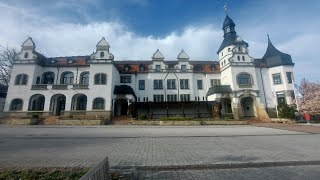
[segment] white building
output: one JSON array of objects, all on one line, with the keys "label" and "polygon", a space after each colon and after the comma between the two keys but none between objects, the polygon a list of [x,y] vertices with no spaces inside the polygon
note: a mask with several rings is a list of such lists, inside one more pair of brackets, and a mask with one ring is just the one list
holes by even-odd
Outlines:
[{"label": "white building", "polygon": [[151,60],[145,61],[115,61],[113,55],[109,50],[110,46],[104,38],[99,41],[93,54],[89,56],[57,57],[48,58],[35,51],[36,47],[32,39],[28,38],[22,45],[21,51],[15,58],[11,80],[6,100],[5,112],[10,116],[28,117],[36,114],[40,116],[69,116],[104,117],[108,118],[112,116],[145,114],[153,119],[162,116],[181,116],[208,117],[233,114],[234,118],[250,117],[265,118],[275,115],[275,107],[279,102],[294,103],[293,79],[293,63],[290,55],[281,52],[274,47],[268,36],[268,46],[265,55],[259,59],[251,57],[248,50],[248,44],[236,34],[235,25],[231,18],[227,15],[223,24],[224,39],[217,53],[220,61],[191,61],[186,53],[182,50],[175,61],[167,61],[159,49],[154,53]]}]

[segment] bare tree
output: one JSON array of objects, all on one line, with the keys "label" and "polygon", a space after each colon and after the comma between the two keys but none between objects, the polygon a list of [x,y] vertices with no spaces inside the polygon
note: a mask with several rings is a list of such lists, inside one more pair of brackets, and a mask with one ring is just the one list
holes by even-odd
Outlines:
[{"label": "bare tree", "polygon": [[299,92],[302,96],[302,98],[300,104],[300,108],[302,112],[307,111],[310,113],[316,114],[320,113],[320,83],[318,82],[309,82],[308,80],[304,79],[303,79],[300,84],[299,88]]},{"label": "bare tree", "polygon": [[11,76],[11,72],[14,58],[17,53],[15,48],[4,47],[0,45],[0,84],[2,84],[8,86],[10,81]]}]

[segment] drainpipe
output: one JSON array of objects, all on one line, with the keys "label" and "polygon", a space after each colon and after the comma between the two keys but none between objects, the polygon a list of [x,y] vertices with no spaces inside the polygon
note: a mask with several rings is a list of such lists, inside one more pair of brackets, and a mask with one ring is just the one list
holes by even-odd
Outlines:
[{"label": "drainpipe", "polygon": [[179,88],[180,83],[178,78],[175,72],[174,71],[174,75],[176,76],[177,82],[177,87],[178,93],[177,97],[178,95],[177,99],[179,102],[180,98],[180,90],[179,92],[180,86]]},{"label": "drainpipe", "polygon": [[260,67],[260,74],[262,82],[263,93],[264,95],[265,105],[266,111],[268,111],[267,108],[268,108],[267,103],[265,92],[264,83],[262,73],[262,67]]},{"label": "drainpipe", "polygon": [[166,93],[168,92],[166,92],[167,88],[168,87],[164,88],[166,86],[164,86],[166,84],[165,81],[167,77],[169,74],[169,72],[168,72],[163,80],[163,84],[164,82],[163,86],[164,93],[165,98],[164,96],[165,101],[167,101],[167,98]]},{"label": "drainpipe", "polygon": [[59,74],[59,67],[57,67],[57,73],[56,80],[56,84],[58,84]]},{"label": "drainpipe", "polygon": [[74,84],[78,84],[78,68],[77,66],[76,77],[76,83]]}]

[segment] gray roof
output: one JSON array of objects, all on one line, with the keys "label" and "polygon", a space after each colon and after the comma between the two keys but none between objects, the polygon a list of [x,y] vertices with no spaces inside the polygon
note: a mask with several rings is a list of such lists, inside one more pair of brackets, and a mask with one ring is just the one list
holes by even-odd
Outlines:
[{"label": "gray roof", "polygon": [[235,28],[234,30],[235,25],[231,18],[227,15],[225,19],[223,25],[223,29],[222,27],[223,31],[226,26],[230,26],[231,29],[229,33],[224,34],[224,39],[217,52],[218,55],[225,47],[232,45],[246,45],[244,46],[248,47],[248,43],[247,43],[241,39],[240,41],[236,39],[238,38],[236,31],[235,32]]},{"label": "gray roof", "polygon": [[209,96],[213,94],[226,93],[232,93],[232,89],[231,89],[230,85],[216,85],[214,86],[209,88],[208,93],[207,91],[207,96]]},{"label": "gray roof", "polygon": [[223,25],[223,30],[224,28],[225,27],[229,25],[234,25],[235,27],[235,25],[232,19],[227,15],[226,15]]},{"label": "gray roof", "polygon": [[130,86],[126,85],[116,85],[114,89],[114,92],[112,93],[117,94],[130,94],[134,96],[136,99],[136,96],[133,90]]},{"label": "gray roof", "polygon": [[267,67],[274,67],[284,65],[294,65],[294,64],[290,55],[282,52],[275,48],[273,44],[271,42],[269,36],[268,37],[268,46],[266,52],[262,58],[263,63],[267,65]]}]

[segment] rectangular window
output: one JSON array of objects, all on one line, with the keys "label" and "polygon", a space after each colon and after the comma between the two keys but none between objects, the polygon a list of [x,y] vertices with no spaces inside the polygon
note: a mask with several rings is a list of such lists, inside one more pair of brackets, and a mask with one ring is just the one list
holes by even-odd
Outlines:
[{"label": "rectangular window", "polygon": [[286,72],[287,80],[288,84],[292,84],[292,72]]},{"label": "rectangular window", "polygon": [[282,83],[281,80],[281,74],[279,73],[271,75],[273,76],[273,80],[274,84],[281,84]]},{"label": "rectangular window", "polygon": [[140,97],[138,97],[138,102],[140,102]]},{"label": "rectangular window", "polygon": [[285,100],[285,94],[282,90],[281,92],[276,92],[277,100],[278,104],[287,102]]},{"label": "rectangular window", "polygon": [[156,65],[156,72],[160,72],[161,70],[161,65]]},{"label": "rectangular window", "polygon": [[157,79],[159,80],[154,80],[154,89],[156,90],[163,89],[163,84],[162,80],[161,80]]},{"label": "rectangular window", "polygon": [[202,90],[203,88],[202,80],[197,80],[197,84],[198,90]]},{"label": "rectangular window", "polygon": [[295,100],[295,93],[292,89],[290,92],[291,99],[294,100]]},{"label": "rectangular window", "polygon": [[181,65],[181,71],[185,72],[187,70],[186,65]]},{"label": "rectangular window", "polygon": [[189,80],[187,79],[180,79],[180,89],[189,89],[189,82],[188,84]]},{"label": "rectangular window", "polygon": [[176,102],[177,100],[177,94],[170,94],[168,95],[167,96],[167,101],[170,102]]},{"label": "rectangular window", "polygon": [[145,90],[145,80],[139,80],[139,90]]},{"label": "rectangular window", "polygon": [[190,101],[190,94],[181,94],[180,97],[180,101]]},{"label": "rectangular window", "polygon": [[215,85],[220,85],[221,84],[220,79],[211,79],[210,81],[211,87]]},{"label": "rectangular window", "polygon": [[163,102],[164,100],[164,96],[163,95],[155,94],[154,97],[154,102]]},{"label": "rectangular window", "polygon": [[174,79],[168,79],[167,82],[167,89],[176,89],[176,80]]},{"label": "rectangular window", "polygon": [[131,76],[120,76],[120,83],[131,83]]}]

